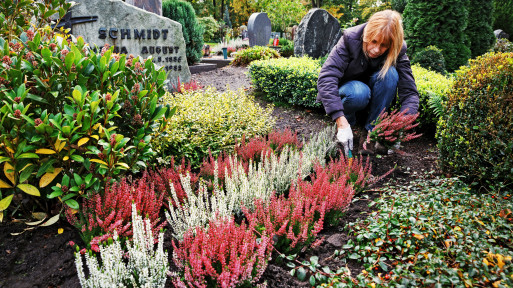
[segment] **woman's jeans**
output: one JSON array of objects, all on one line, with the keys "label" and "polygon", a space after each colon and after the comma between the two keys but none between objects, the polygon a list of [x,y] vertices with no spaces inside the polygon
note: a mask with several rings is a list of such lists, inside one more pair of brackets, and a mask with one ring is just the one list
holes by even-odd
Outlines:
[{"label": "woman's jeans", "polygon": [[345,83],[339,89],[339,95],[341,96],[344,109],[345,116],[351,126],[356,125],[356,119],[355,112],[363,110],[369,106],[369,113],[366,121],[365,128],[367,131],[371,131],[374,127],[371,123],[376,120],[381,112],[389,108],[396,94],[397,85],[399,77],[395,68],[392,65],[383,79],[379,79],[378,76],[379,72],[374,73],[370,78],[368,85],[360,81],[353,80]]}]

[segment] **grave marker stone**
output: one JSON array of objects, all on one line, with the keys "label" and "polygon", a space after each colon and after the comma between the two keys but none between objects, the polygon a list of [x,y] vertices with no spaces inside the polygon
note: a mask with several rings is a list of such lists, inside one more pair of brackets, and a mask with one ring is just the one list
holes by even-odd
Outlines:
[{"label": "grave marker stone", "polygon": [[294,54],[297,56],[307,55],[314,58],[318,58],[328,54],[338,41],[342,35],[342,32],[338,20],[330,14],[324,9],[315,8],[310,10],[301,21],[300,25],[298,26],[294,40]]},{"label": "grave marker stone", "polygon": [[249,45],[250,47],[257,46],[264,46],[268,45],[271,34],[271,22],[266,13],[253,13],[250,17],[248,21],[248,29]]},{"label": "grave marker stone", "polygon": [[162,16],[162,0],[125,0],[125,2],[132,5],[156,14]]},{"label": "grave marker stone", "polygon": [[183,37],[181,25],[177,22],[130,5],[120,0],[73,0],[79,4],[71,9],[72,18],[95,16],[95,21],[78,23],[73,25],[72,34],[77,37],[82,36],[86,42],[92,46],[96,45],[101,49],[106,43],[114,47],[114,53],[132,54],[136,56],[140,56],[145,59],[152,57],[155,64],[163,68],[168,72],[169,88],[176,84],[179,76],[181,82],[189,82],[191,76],[186,57],[185,42]]}]

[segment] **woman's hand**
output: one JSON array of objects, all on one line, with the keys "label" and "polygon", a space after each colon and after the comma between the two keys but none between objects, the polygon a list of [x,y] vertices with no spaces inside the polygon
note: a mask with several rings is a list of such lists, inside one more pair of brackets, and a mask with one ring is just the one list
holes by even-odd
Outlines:
[{"label": "woman's hand", "polygon": [[341,143],[343,146],[345,155],[348,156],[349,154],[349,150],[353,150],[353,135],[352,130],[347,120],[344,116],[343,116],[336,119],[337,126],[338,130],[337,135],[337,141]]}]

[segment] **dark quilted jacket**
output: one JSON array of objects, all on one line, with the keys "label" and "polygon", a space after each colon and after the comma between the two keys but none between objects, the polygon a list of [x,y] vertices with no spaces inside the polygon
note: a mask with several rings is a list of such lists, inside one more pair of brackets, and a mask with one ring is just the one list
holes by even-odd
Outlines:
[{"label": "dark quilted jacket", "polygon": [[[330,53],[320,72],[317,85],[318,89],[318,93],[317,100],[322,102],[326,112],[334,120],[344,115],[343,110],[343,106],[338,93],[338,88],[343,84],[351,80],[358,80],[366,82],[369,74],[369,61],[365,56],[362,49],[362,37],[364,28],[366,24],[362,24],[345,30],[342,37]],[[419,105],[419,97],[410,65],[410,61],[406,53],[406,44],[404,42],[395,66],[399,76],[398,87],[398,94],[401,105],[401,111],[408,109],[408,113],[417,113]],[[383,59],[387,56],[382,54]]]}]

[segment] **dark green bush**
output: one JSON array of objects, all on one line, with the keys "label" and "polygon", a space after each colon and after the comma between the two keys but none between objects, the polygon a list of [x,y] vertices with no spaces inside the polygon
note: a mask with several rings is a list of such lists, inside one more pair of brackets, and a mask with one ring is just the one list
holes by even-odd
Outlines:
[{"label": "dark green bush", "polygon": [[188,65],[192,65],[199,62],[202,57],[202,50],[204,42],[203,39],[204,28],[198,21],[194,9],[190,3],[180,0],[163,0],[162,6],[163,16],[178,22],[182,25],[182,31],[186,46],[186,54]]},{"label": "dark green bush", "polygon": [[447,113],[440,119],[437,134],[441,168],[446,172],[464,176],[467,180],[482,184],[493,184],[502,183],[512,186],[513,180],[513,53],[490,53],[471,61],[469,66],[464,67],[457,72],[457,78],[449,95],[447,103]]},{"label": "dark green bush", "polygon": [[501,29],[505,32],[510,35],[510,40],[513,40],[512,35],[513,37],[513,0],[493,0],[494,7],[493,12],[493,30]]},{"label": "dark green bush", "polygon": [[258,60],[264,60],[276,58],[280,58],[280,54],[274,49],[268,47],[258,46],[253,47],[249,48],[239,51],[235,54],[234,58],[231,64],[235,66],[244,66],[249,64],[253,61]]},{"label": "dark green bush", "polygon": [[421,50],[412,57],[412,63],[417,64],[424,68],[443,74],[447,73],[446,72],[445,64],[445,60],[441,50],[435,46],[431,45]]},{"label": "dark green bush", "polygon": [[504,53],[509,52],[513,52],[513,43],[510,41],[506,39],[497,39],[494,45],[491,49],[491,52],[502,52]]},{"label": "dark green bush", "polygon": [[298,58],[297,57],[264,60],[252,62],[249,67],[249,73],[254,87],[266,93],[271,100],[278,102],[283,102],[295,105],[301,105],[307,107],[320,107],[320,103],[316,103],[317,89],[317,81],[321,66],[317,60],[307,57]]},{"label": "dark green bush", "polygon": [[446,67],[449,71],[453,71],[466,64],[471,54],[465,32],[468,22],[468,17],[467,0],[454,0],[450,1],[440,0],[417,0],[413,1],[408,1],[403,15],[404,19],[405,33],[405,37],[408,45],[409,55],[413,56],[422,49],[428,46],[433,45],[441,49],[446,62]]},{"label": "dark green bush", "polygon": [[[289,40],[285,38],[279,38],[279,42],[278,46],[280,46],[279,54],[284,57],[289,57],[293,55],[294,53],[294,45],[293,41]],[[273,46],[274,39],[270,39],[269,41],[269,45]]]},{"label": "dark green bush", "polygon": [[469,7],[469,20],[468,25],[465,31],[470,42],[471,57],[475,58],[487,52],[493,45],[496,39],[492,28],[493,14],[492,16],[493,8],[493,0],[470,0]]}]

